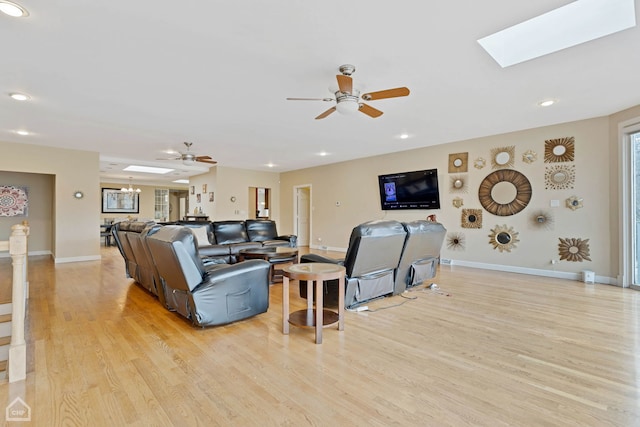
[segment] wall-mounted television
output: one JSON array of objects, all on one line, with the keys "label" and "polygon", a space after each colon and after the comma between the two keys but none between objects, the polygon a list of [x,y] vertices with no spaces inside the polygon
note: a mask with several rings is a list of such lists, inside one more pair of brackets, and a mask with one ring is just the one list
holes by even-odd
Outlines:
[{"label": "wall-mounted television", "polygon": [[425,170],[381,175],[378,176],[381,205],[382,210],[425,209],[440,209],[440,204],[437,169],[429,169]]}]

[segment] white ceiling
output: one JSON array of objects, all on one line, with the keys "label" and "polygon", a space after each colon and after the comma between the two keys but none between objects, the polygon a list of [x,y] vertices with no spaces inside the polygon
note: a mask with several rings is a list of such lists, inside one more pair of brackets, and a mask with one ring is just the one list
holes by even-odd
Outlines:
[{"label": "white ceiling", "polygon": [[[475,40],[571,2],[563,1],[462,0],[438,3],[410,0],[396,3],[366,0],[309,2],[282,0],[277,2],[136,0],[76,1],[19,0],[31,16],[17,19],[0,14],[0,140],[100,152],[103,180],[145,180],[144,175],[121,172],[118,165],[129,163],[175,165],[178,176],[202,173],[207,168],[189,169],[179,162],[155,160],[168,156],[164,150],[181,150],[183,141],[192,141],[195,154],[209,155],[225,166],[261,170],[284,171],[609,114],[640,103],[640,31],[637,27],[504,69],[485,52]],[[368,92],[407,85],[410,96],[369,102],[386,114],[375,120],[361,113],[348,117],[335,113],[323,120],[313,119],[332,105],[326,102],[286,101],[286,97],[328,97],[340,64],[355,64],[354,82]],[[12,92],[25,92],[33,97],[29,102],[17,102],[6,96]],[[559,101],[553,107],[541,108],[536,103],[550,97]],[[28,137],[14,133],[18,128],[34,133]],[[398,138],[403,131],[412,136],[407,140]]]}]

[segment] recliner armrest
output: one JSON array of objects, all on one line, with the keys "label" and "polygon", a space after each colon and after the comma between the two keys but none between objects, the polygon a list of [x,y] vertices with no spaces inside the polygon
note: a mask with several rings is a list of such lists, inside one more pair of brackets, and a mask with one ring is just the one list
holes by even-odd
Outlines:
[{"label": "recliner armrest", "polygon": [[281,240],[289,242],[289,246],[294,248],[297,247],[297,236],[295,235],[281,235],[283,236],[279,236],[275,237],[275,240]]},{"label": "recliner armrest", "polygon": [[344,259],[338,259],[327,257],[317,254],[306,254],[300,257],[300,263],[314,263],[312,262],[321,263],[329,263],[333,264],[344,265]]}]

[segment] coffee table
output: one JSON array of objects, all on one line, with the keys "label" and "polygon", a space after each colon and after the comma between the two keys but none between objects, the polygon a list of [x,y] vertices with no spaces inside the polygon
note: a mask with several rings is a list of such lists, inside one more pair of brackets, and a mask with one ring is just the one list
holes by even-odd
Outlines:
[{"label": "coffee table", "polygon": [[269,277],[269,282],[281,281],[283,272],[282,269],[276,268],[277,265],[286,264],[296,264],[298,261],[298,249],[289,247],[267,247],[265,248],[244,249],[239,251],[239,261],[243,261],[249,259],[260,259],[268,261],[271,265]]},{"label": "coffee table", "polygon": [[[289,334],[289,324],[304,327],[315,327],[315,344],[322,344],[322,328],[338,323],[338,330],[344,330],[344,304],[345,282],[345,267],[336,264],[324,263],[304,263],[285,267],[283,274],[283,334]],[[307,280],[307,309],[289,313],[289,280]],[[323,281],[338,279],[339,291],[338,313],[323,308],[323,296],[324,290]],[[313,284],[315,280],[315,310],[313,306]]]}]

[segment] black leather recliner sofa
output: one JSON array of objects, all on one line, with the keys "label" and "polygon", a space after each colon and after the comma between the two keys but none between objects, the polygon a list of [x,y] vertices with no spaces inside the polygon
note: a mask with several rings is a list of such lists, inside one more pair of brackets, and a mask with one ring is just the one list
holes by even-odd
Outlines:
[{"label": "black leather recliner sofa", "polygon": [[250,260],[235,264],[211,264],[205,265],[200,257],[194,234],[184,226],[171,225],[162,227],[145,238],[164,290],[166,303],[169,310],[174,310],[191,321],[197,326],[221,325],[250,317],[267,311],[269,304],[269,262],[261,260]]}]

